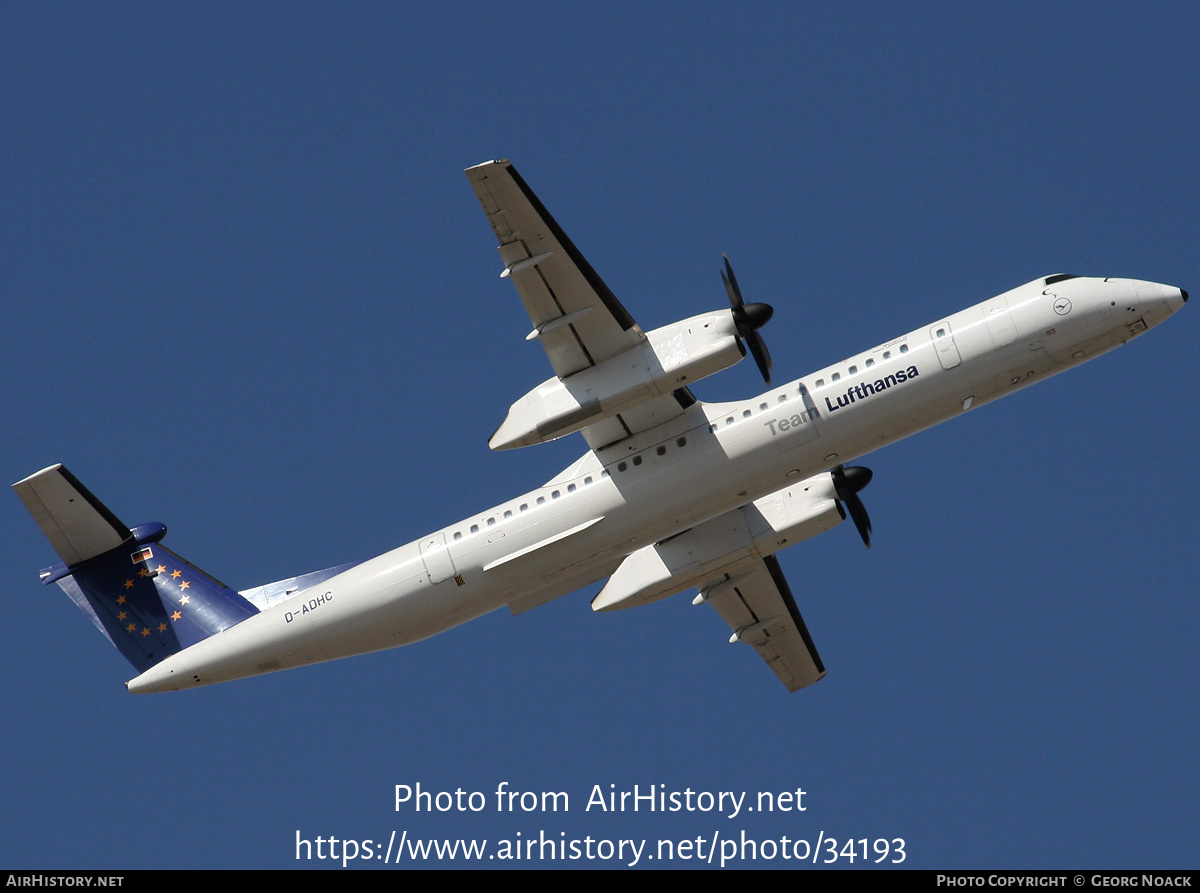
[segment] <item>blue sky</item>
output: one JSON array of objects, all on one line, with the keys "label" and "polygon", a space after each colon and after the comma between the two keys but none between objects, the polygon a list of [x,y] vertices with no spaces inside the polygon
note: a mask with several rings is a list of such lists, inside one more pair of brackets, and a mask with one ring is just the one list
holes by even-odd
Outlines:
[{"label": "blue sky", "polygon": [[[1184,4],[450,4],[439,7],[363,4],[13,4],[0,11],[0,280],[8,309],[0,359],[6,383],[0,459],[10,482],[62,461],[126,522],[166,521],[171,548],[238,589],[379,553],[543,482],[579,455],[581,438],[495,455],[485,444],[511,402],[548,374],[462,169],[489,158],[509,157],[635,318],[648,329],[724,304],[719,256],[728,251],[747,297],[776,307],[766,335],[782,382],[1049,272],[1141,277],[1197,290],[1197,11]],[[295,838],[411,836],[657,838],[904,838],[908,867],[1182,867],[1196,864],[1197,768],[1195,370],[1188,311],[1106,358],[865,458],[876,478],[863,494],[876,530],[870,553],[846,525],[780,556],[829,674],[819,685],[791,696],[715,616],[683,595],[638,610],[593,616],[594,586],[515,619],[502,611],[409,648],[177,695],[132,697],[122,687],[133,671],[59,592],[36,581],[55,556],[14,496],[6,507],[0,565],[10,620],[0,635],[5,697],[0,864],[31,868],[328,867],[295,860]],[[805,813],[607,815],[583,808],[594,785],[712,791],[806,791]],[[426,814],[393,809],[394,784],[429,789],[568,791],[569,814]],[[735,399],[760,388],[747,362],[694,388],[701,400]]]}]

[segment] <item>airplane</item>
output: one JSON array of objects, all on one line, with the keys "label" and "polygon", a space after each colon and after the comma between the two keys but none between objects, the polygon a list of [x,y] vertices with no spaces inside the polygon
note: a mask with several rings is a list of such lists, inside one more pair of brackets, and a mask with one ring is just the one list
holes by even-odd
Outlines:
[{"label": "airplane", "polygon": [[[162,545],[167,527],[157,522],[128,527],[61,464],[52,466],[12,485],[62,560],[41,572],[43,583],[57,583],[139,673],[125,684],[132,694],[188,689],[414,643],[506,605],[514,615],[606,579],[590,605],[595,612],[621,610],[696,589],[695,604],[710,604],[730,629],[729,641],[749,644],[791,692],[815,683],[827,672],[775,554],[850,519],[868,548],[873,528],[860,495],[873,473],[848,461],[1085,362],[1142,335],[1183,307],[1189,294],[1177,287],[1133,279],[1046,275],[782,385],[771,386],[772,358],[759,331],[773,315],[770,305],[745,302],[728,257],[722,275],[730,306],[644,332],[506,159],[469,167],[466,174],[499,244],[502,272],[515,286],[554,374],[515,402],[488,442],[495,451],[529,446],[580,433],[589,450],[541,486],[372,559],[235,591]],[[749,352],[769,389],[748,400],[706,404],[692,394],[693,383],[736,364]]]}]

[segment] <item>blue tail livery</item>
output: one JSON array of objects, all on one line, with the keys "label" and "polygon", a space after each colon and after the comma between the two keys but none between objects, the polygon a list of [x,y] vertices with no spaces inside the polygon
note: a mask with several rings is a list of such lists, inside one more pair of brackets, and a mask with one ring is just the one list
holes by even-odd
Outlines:
[{"label": "blue tail livery", "polygon": [[162,545],[167,528],[159,522],[128,528],[61,464],[51,466],[13,485],[15,490],[63,561],[41,571],[43,583],[56,582],[139,672],[143,672],[169,656],[249,618],[282,597],[294,594],[345,568],[334,568],[238,593]]}]

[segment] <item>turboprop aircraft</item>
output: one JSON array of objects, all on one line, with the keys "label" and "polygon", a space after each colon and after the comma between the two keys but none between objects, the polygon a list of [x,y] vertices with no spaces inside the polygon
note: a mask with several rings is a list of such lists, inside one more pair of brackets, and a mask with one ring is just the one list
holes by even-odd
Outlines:
[{"label": "turboprop aircraft", "polygon": [[[535,445],[579,432],[589,448],[579,460],[537,488],[365,562],[345,564],[237,592],[161,545],[167,528],[158,522],[128,528],[62,465],[53,465],[13,485],[62,560],[41,573],[44,583],[56,582],[140,673],[126,685],[134,693],[186,689],[414,643],[505,605],[515,614],[607,578],[591,605],[596,612],[639,606],[687,590],[698,590],[694,602],[711,604],[731,630],[730,641],[749,644],[792,692],[823,678],[826,670],[774,554],[850,519],[868,547],[872,528],[860,495],[872,472],[845,462],[1091,359],[1148,331],[1181,308],[1189,295],[1176,287],[1141,280],[1054,275],[1039,278],[782,385],[771,386],[772,359],[759,331],[773,314],[769,305],[745,302],[727,258],[722,275],[731,306],[644,332],[507,161],[490,161],[466,171],[499,244],[503,276],[515,285],[554,374],[515,402],[488,443],[496,450]],[[749,351],[769,388],[751,400],[703,403],[692,394],[691,385],[740,361]]]}]

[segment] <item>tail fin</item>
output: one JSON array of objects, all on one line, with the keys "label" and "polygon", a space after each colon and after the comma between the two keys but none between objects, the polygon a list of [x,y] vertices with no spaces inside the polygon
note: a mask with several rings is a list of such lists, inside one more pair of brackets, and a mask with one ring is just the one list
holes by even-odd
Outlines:
[{"label": "tail fin", "polygon": [[129,529],[61,464],[44,469],[12,486],[63,561],[41,572],[43,583],[56,582],[140,673],[171,655],[259,612],[248,600],[160,544],[167,528],[158,522]]}]

